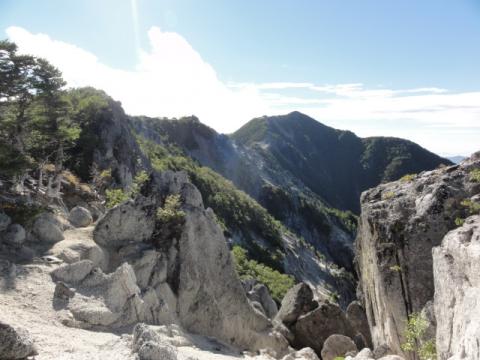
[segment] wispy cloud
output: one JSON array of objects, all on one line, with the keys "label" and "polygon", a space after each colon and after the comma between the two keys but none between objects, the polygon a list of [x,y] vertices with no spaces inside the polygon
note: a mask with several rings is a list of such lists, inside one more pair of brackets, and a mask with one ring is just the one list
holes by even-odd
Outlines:
[{"label": "wispy cloud", "polygon": [[424,87],[401,89],[392,89],[381,87],[369,87],[359,83],[335,84],[318,84],[306,82],[234,83],[226,83],[220,80],[215,71],[181,35],[152,27],[148,33],[150,48],[146,50],[139,50],[138,63],[135,69],[128,71],[117,69],[100,62],[95,55],[74,45],[55,40],[44,34],[33,34],[19,27],[9,27],[7,31],[8,36],[19,45],[21,51],[44,57],[60,68],[70,86],[92,86],[102,89],[121,102],[130,114],[176,117],[194,114],[200,117],[203,122],[222,132],[232,132],[252,118],[257,116],[280,114],[295,110],[301,111],[331,126],[350,129],[363,136],[382,135],[407,137],[436,152],[444,154],[468,154],[479,149],[480,125],[480,91],[454,92],[444,88]]}]

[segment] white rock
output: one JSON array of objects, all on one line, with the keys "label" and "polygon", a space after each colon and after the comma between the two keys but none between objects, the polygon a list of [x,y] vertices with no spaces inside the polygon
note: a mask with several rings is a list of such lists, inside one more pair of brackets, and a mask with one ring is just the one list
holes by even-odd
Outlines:
[{"label": "white rock", "polygon": [[54,281],[60,281],[64,282],[68,284],[74,284],[79,282],[83,280],[93,269],[93,265],[92,261],[88,260],[83,260],[75,263],[63,265],[52,271],[51,275]]},{"label": "white rock", "polygon": [[463,226],[448,233],[444,238],[441,245],[433,249],[435,290],[434,305],[437,324],[436,341],[437,353],[440,360],[452,358],[459,359],[480,359],[480,307],[480,216],[476,215],[467,219]]},{"label": "white rock", "polygon": [[149,204],[147,199],[144,204],[138,204],[133,201],[129,201],[119,205],[111,209],[98,221],[93,234],[95,242],[102,246],[112,248],[116,248],[134,243],[139,243],[148,240],[152,235],[155,224],[155,211],[153,204]]},{"label": "white rock", "polygon": [[38,354],[36,347],[32,338],[25,329],[11,326],[8,324],[0,322],[0,359],[6,359],[10,360],[19,359],[24,359],[30,356]]},{"label": "white rock", "polygon": [[308,347],[287,355],[281,360],[319,360],[319,359],[314,350]]}]

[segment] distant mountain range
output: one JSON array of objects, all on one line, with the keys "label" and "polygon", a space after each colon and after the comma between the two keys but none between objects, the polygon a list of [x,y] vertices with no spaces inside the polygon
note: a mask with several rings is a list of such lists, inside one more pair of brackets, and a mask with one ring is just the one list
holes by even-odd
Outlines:
[{"label": "distant mountain range", "polygon": [[396,138],[382,137],[360,138],[350,131],[341,131],[327,126],[299,112],[293,112],[286,115],[255,118],[231,135],[220,134],[202,123],[194,116],[177,120],[137,117],[132,119],[137,133],[155,142],[177,147],[200,164],[210,168],[233,182],[235,186],[252,196],[278,220],[299,236],[342,266],[350,267],[353,254],[351,246],[355,231],[356,220],[354,214],[358,214],[360,193],[380,183],[398,179],[405,175],[433,169],[442,164],[449,165],[451,161],[436,155],[410,141]]},{"label": "distant mountain range", "polygon": [[458,155],[460,156],[451,156],[447,158],[452,162],[456,164],[458,164],[467,158],[468,157],[464,156]]}]

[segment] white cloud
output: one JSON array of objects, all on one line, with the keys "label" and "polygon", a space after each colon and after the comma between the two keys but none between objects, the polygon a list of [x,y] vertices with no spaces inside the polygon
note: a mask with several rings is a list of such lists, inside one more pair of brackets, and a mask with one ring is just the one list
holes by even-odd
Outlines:
[{"label": "white cloud", "polygon": [[139,50],[137,67],[130,71],[116,69],[100,62],[94,54],[73,45],[55,40],[44,34],[33,34],[19,27],[9,27],[7,31],[8,36],[19,45],[21,51],[46,58],[61,70],[70,86],[93,86],[104,90],[115,99],[120,100],[128,113],[138,115],[177,117],[195,114],[205,123],[221,132],[232,132],[252,118],[266,114],[272,115],[297,110],[305,113],[331,126],[350,129],[362,136],[382,135],[407,137],[434,151],[443,154],[468,154],[479,149],[480,125],[480,91],[464,92],[451,92],[444,88],[426,87],[408,89],[366,88],[362,83],[338,84],[316,84],[308,82],[236,83],[224,83],[218,77],[215,71],[181,35],[152,27],[148,33],[151,47],[147,50]]},{"label": "white cloud", "polygon": [[70,86],[92,86],[104,90],[115,99],[120,100],[128,113],[138,115],[177,117],[194,114],[219,131],[228,132],[236,130],[240,124],[260,114],[265,114],[269,111],[255,89],[231,89],[219,80],[213,68],[205,62],[183,37],[173,32],[164,32],[153,26],[148,33],[151,48],[147,51],[140,50],[138,66],[132,71],[126,71],[113,68],[101,63],[96,56],[76,46],[55,40],[44,34],[33,34],[19,27],[8,27],[7,32],[9,38],[17,43],[21,51],[46,58],[61,70],[65,79]]}]

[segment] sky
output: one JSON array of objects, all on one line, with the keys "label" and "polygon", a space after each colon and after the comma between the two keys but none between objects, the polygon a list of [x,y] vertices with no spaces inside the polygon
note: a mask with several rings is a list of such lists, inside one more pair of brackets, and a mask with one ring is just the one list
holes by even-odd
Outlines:
[{"label": "sky", "polygon": [[407,138],[441,155],[468,155],[480,149],[480,0],[260,0],[70,0],[0,0],[0,32],[19,46],[20,51],[46,58],[61,70],[70,87],[93,86],[104,90],[115,99],[121,101],[128,114],[164,117],[198,116],[200,120],[220,132],[231,133],[254,117],[300,111],[329,126],[353,131],[360,136],[393,136]]}]

